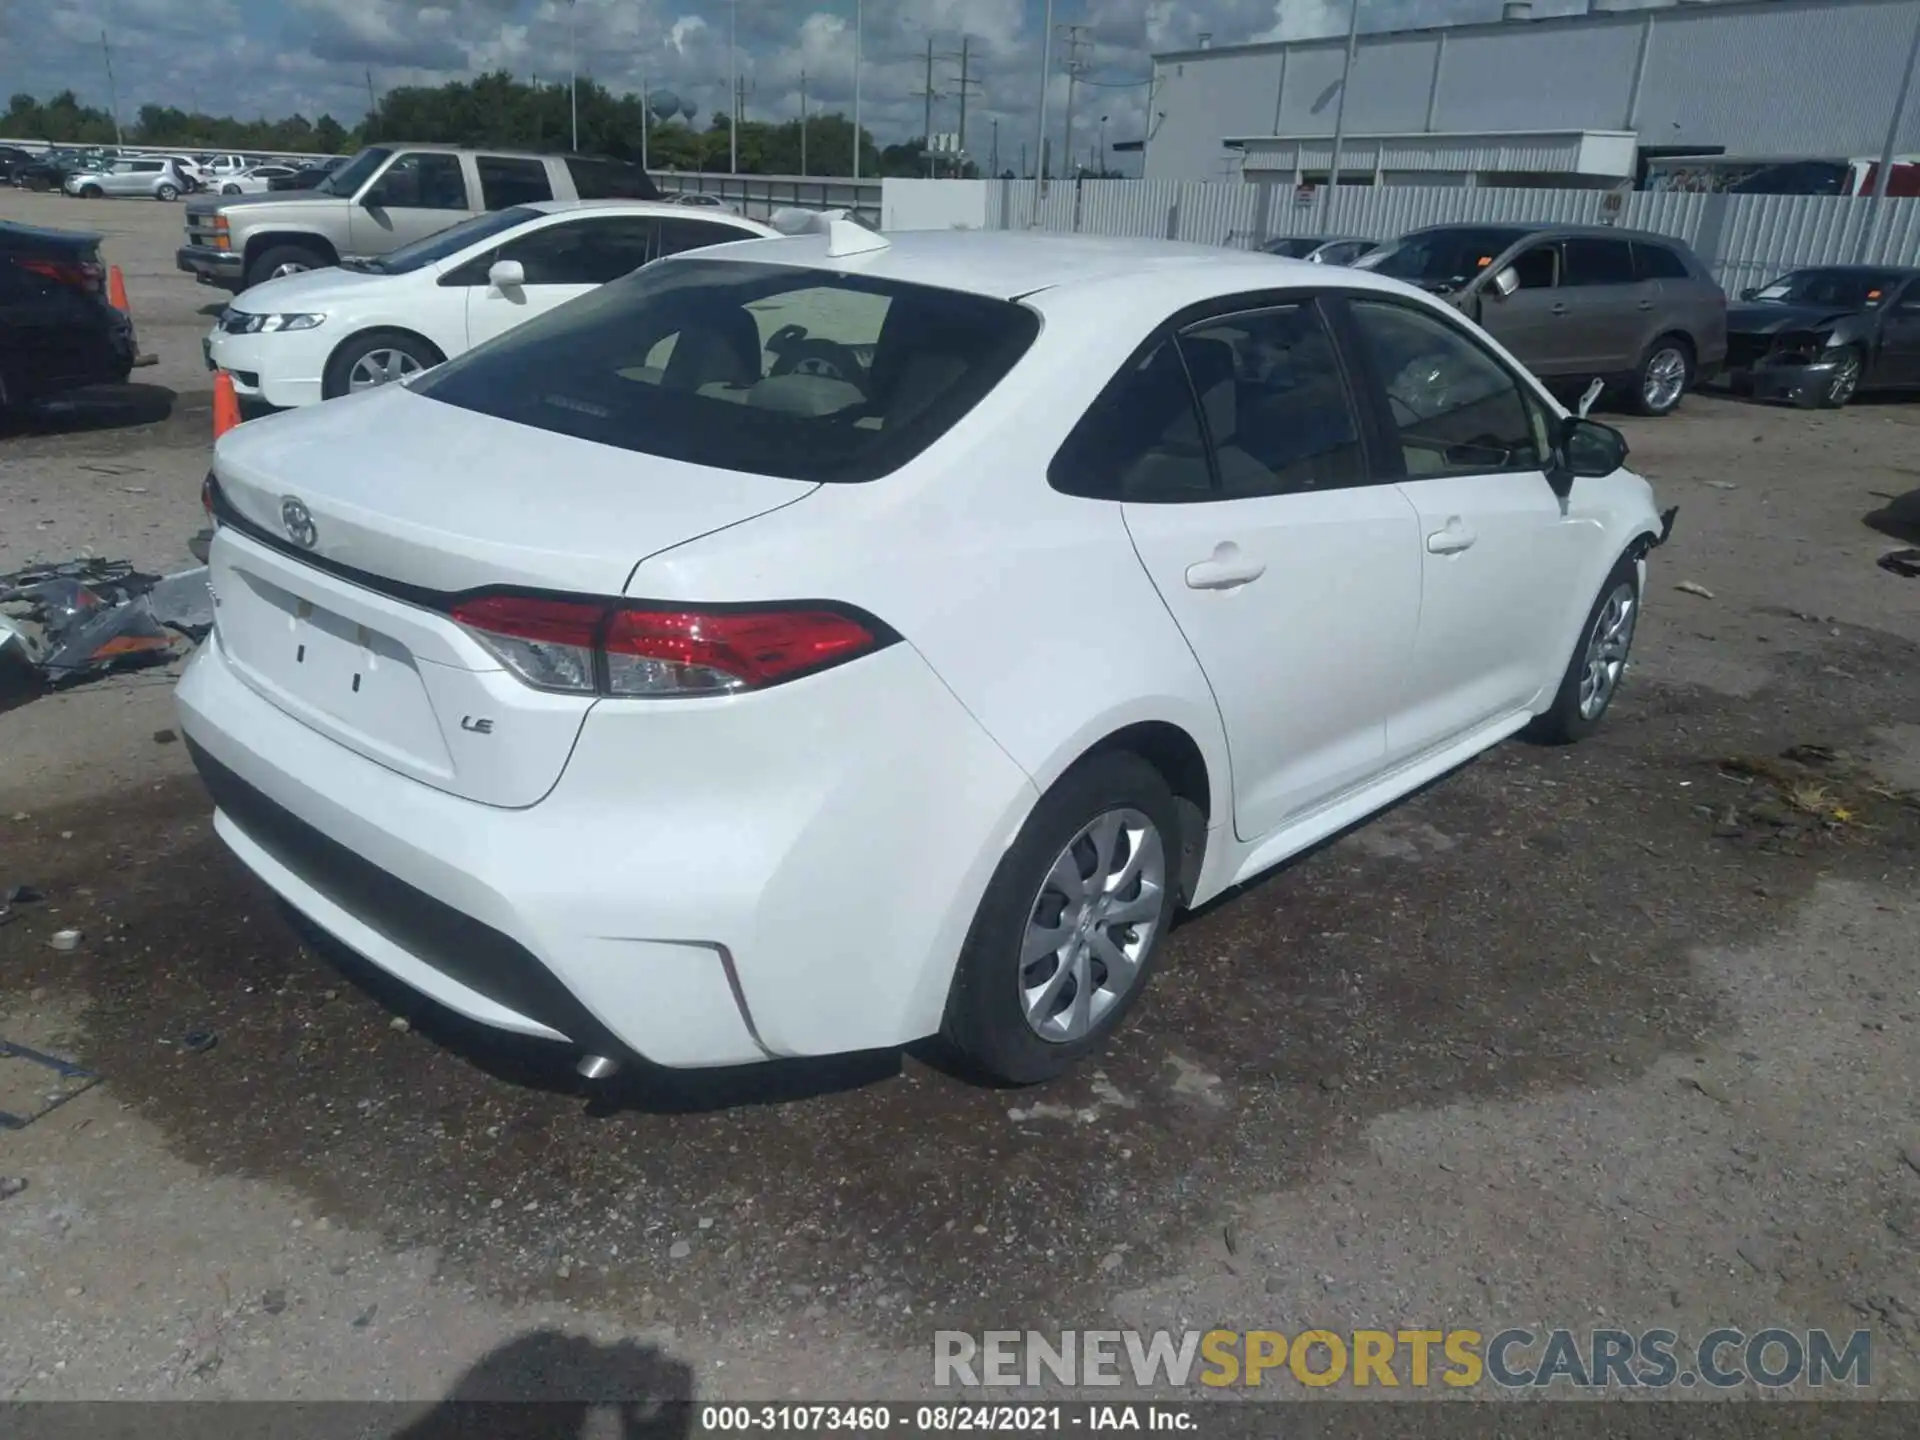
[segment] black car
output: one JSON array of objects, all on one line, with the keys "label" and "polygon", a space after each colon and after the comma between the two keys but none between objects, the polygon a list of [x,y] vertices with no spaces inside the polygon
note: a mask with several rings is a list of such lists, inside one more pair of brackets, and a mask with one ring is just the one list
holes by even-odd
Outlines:
[{"label": "black car", "polygon": [[305,166],[288,176],[276,176],[269,179],[267,188],[271,191],[287,191],[310,190],[346,162],[349,157],[330,157],[317,163]]},{"label": "black car", "polygon": [[77,152],[63,151],[51,151],[14,166],[13,183],[20,187],[35,190],[59,190],[77,163]]},{"label": "black car", "polygon": [[125,381],[136,359],[135,338],[130,318],[110,304],[106,296],[106,272],[99,253],[100,237],[0,222],[0,414],[24,411],[53,394],[89,385]]},{"label": "black car", "polygon": [[1920,268],[1872,266],[1828,266],[1790,272],[1766,285],[1742,290],[1740,303],[1728,309],[1729,348],[1727,378],[1736,390],[1765,399],[1784,399],[1806,407],[1841,407],[1861,391],[1920,388]]},{"label": "black car", "polygon": [[16,184],[19,171],[35,163],[37,156],[15,146],[0,145],[0,184]]}]

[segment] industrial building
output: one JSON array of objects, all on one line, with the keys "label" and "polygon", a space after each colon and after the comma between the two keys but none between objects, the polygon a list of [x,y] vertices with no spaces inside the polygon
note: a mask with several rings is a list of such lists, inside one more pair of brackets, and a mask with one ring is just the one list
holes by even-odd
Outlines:
[{"label": "industrial building", "polygon": [[1920,0],[1733,0],[1627,8],[1607,0],[1591,0],[1585,13],[1536,18],[1529,3],[1511,3],[1499,22],[1359,34],[1343,117],[1339,117],[1346,36],[1202,49],[1155,56],[1143,174],[1150,179],[1235,179],[1311,185],[1327,181],[1337,120],[1343,129],[1339,183],[1383,185],[1723,189],[1787,162],[1825,162],[1831,169],[1882,155],[1891,130],[1897,155],[1920,151],[1920,85],[1911,82],[1920,42]]}]

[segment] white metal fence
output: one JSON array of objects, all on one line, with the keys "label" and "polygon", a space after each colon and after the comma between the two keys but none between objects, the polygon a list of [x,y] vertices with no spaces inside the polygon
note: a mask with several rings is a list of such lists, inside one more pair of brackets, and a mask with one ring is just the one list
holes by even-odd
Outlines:
[{"label": "white metal fence", "polygon": [[1850,263],[1920,264],[1920,199],[1786,196],[1445,187],[1341,187],[1327,206],[1321,193],[1299,206],[1289,185],[1161,180],[1052,181],[1039,203],[1037,227],[1032,181],[1000,181],[987,185],[987,227],[1152,237],[1249,247],[1269,238],[1301,233],[1388,239],[1424,225],[1457,222],[1533,222],[1609,224],[1673,235],[1691,246],[1731,294],[1799,265]]}]

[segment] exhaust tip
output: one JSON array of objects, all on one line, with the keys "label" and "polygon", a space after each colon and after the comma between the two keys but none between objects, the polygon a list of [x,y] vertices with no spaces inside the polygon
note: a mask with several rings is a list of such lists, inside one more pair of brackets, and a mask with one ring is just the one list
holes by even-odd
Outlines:
[{"label": "exhaust tip", "polygon": [[576,1064],[576,1073],[585,1079],[596,1081],[608,1078],[617,1073],[621,1067],[619,1061],[605,1056],[591,1054],[582,1056]]}]

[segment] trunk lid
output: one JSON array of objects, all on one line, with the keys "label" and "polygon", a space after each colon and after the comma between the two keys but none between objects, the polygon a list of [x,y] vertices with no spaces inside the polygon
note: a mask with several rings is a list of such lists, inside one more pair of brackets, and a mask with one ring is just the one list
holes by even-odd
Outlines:
[{"label": "trunk lid", "polygon": [[370,759],[440,789],[501,807],[533,805],[548,791],[563,769],[593,697],[537,691],[522,683],[441,609],[440,596],[492,586],[619,596],[636,565],[647,556],[798,500],[817,488],[809,483],[707,470],[542,432],[427,399],[396,385],[242,425],[220,438],[213,465],[225,505],[241,524],[221,526],[210,558],[220,645],[241,679],[287,714]]}]

